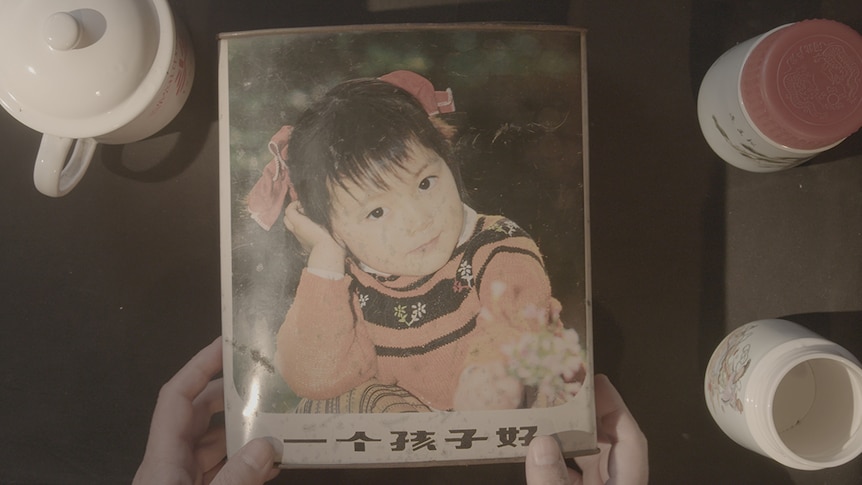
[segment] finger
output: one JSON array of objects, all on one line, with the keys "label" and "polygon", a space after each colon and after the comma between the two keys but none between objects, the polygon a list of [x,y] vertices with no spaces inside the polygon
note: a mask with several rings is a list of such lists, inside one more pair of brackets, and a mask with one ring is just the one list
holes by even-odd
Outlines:
[{"label": "finger", "polygon": [[217,423],[205,433],[197,443],[194,452],[195,460],[198,465],[200,470],[210,470],[217,469],[227,456],[226,447],[226,437],[224,423]]},{"label": "finger", "polygon": [[294,201],[287,206],[283,220],[286,228],[298,238],[302,239],[302,234],[307,231],[308,224],[312,222],[304,214],[302,207],[299,201]]},{"label": "finger", "polygon": [[[221,368],[221,355],[222,345],[220,337],[198,353],[170,380],[164,385],[160,391],[153,415],[148,443],[148,452],[160,454],[166,457],[180,453],[186,446],[188,441],[205,430],[211,415],[199,416],[193,403],[194,399],[211,385],[210,380]],[[211,397],[212,390],[206,394]]]},{"label": "finger", "polygon": [[290,226],[294,226],[299,218],[303,216],[302,208],[298,200],[293,202],[289,203],[285,210],[285,214],[284,219],[286,224]]},{"label": "finger", "polygon": [[599,444],[600,453],[576,457],[575,461],[582,472],[582,479],[578,485],[604,485],[608,479],[607,468],[607,458],[608,446]]},{"label": "finger", "polygon": [[574,482],[575,477],[571,475],[572,471],[567,468],[555,439],[550,436],[538,436],[530,442],[525,463],[526,480],[528,485],[568,485]]},{"label": "finger", "polygon": [[295,210],[294,202],[291,202],[286,208],[283,218],[283,222],[288,230],[291,232],[294,232],[294,225],[292,221],[292,214]]},{"label": "finger", "polygon": [[174,395],[180,396],[191,402],[197,395],[201,393],[211,380],[222,368],[222,345],[221,336],[200,351],[187,363],[163,386],[162,391]]},{"label": "finger", "polygon": [[275,452],[269,442],[264,439],[255,439],[246,444],[231,457],[224,465],[219,473],[211,483],[215,485],[260,485],[278,473],[273,471]]},{"label": "finger", "polygon": [[193,403],[196,415],[206,417],[207,420],[214,415],[224,410],[224,378],[220,378],[210,381],[201,393],[194,399]]},{"label": "finger", "polygon": [[647,483],[648,473],[648,454],[646,438],[618,392],[610,382],[606,376],[599,374],[595,376],[595,394],[597,418],[601,431],[607,438],[612,447],[608,457],[608,473],[610,477],[608,484],[621,485],[638,485]]},{"label": "finger", "polygon": [[212,483],[215,478],[221,470],[226,462],[226,457],[218,463],[212,468],[204,472],[202,476],[202,484],[208,485]]}]

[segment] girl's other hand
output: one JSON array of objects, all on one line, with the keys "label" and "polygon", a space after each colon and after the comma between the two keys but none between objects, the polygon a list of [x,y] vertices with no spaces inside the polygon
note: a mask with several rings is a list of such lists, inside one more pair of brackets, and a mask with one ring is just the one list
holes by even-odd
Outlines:
[{"label": "girl's other hand", "polygon": [[518,379],[508,375],[502,362],[496,361],[488,363],[468,366],[461,374],[453,401],[453,408],[460,411],[473,410],[495,410],[515,409],[522,403],[524,392],[524,387]]}]

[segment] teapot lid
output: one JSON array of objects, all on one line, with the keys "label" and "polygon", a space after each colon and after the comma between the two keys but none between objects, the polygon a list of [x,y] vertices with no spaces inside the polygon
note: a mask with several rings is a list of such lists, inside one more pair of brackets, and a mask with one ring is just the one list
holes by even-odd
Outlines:
[{"label": "teapot lid", "polygon": [[146,109],[162,84],[162,79],[169,66],[173,49],[174,26],[167,0],[4,0],[0,12],[0,104],[20,122],[38,131],[73,138],[93,137],[109,133],[126,124]]}]

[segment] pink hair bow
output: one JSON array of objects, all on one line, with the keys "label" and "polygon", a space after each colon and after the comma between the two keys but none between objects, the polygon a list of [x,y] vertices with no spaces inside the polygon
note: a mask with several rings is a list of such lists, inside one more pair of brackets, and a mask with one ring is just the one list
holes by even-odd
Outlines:
[{"label": "pink hair bow", "polygon": [[261,177],[250,191],[247,201],[249,211],[252,218],[263,228],[268,231],[279,218],[285,199],[289,195],[292,200],[296,200],[296,194],[290,179],[286,162],[289,138],[293,130],[293,126],[285,125],[271,139],[268,146],[273,158],[266,166]]},{"label": "pink hair bow", "polygon": [[[288,196],[295,201],[297,197],[289,176],[287,164],[288,145],[293,126],[285,125],[272,137],[268,145],[273,158],[265,167],[261,177],[252,188],[247,199],[247,204],[251,217],[264,229],[269,231],[282,214],[282,209]],[[429,116],[454,112],[455,106],[451,89],[436,91],[430,81],[417,73],[405,70],[398,70],[377,78],[394,85],[412,94],[422,105]]]},{"label": "pink hair bow", "polygon": [[451,89],[448,88],[444,91],[436,91],[430,81],[424,77],[414,72],[406,70],[398,70],[377,78],[401,88],[410,93],[420,102],[429,116],[445,113],[450,113],[455,111],[454,101]]}]

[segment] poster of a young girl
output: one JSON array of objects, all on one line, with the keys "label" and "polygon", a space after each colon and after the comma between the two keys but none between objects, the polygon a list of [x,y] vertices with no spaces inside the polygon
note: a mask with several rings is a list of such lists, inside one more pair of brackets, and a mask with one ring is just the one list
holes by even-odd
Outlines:
[{"label": "poster of a young girl", "polygon": [[[482,28],[307,30],[230,37],[222,43],[222,109],[230,114],[222,119],[223,147],[223,214],[231,230],[222,230],[231,272],[223,274],[230,303],[225,313],[226,362],[243,415],[267,413],[318,425],[359,415],[379,416],[381,429],[387,429],[386,418],[411,413],[424,433],[455,415],[470,427],[470,416],[493,411],[500,423],[536,419],[541,409],[578,408],[566,418],[579,429],[544,430],[591,436],[591,365],[583,91],[582,32],[572,29]],[[573,450],[589,450],[594,437],[574,439]],[[508,456],[498,446],[492,454],[458,457],[468,459]],[[404,460],[383,454],[382,463]],[[532,436],[539,426],[521,426]],[[420,455],[409,460],[434,461]]]}]

